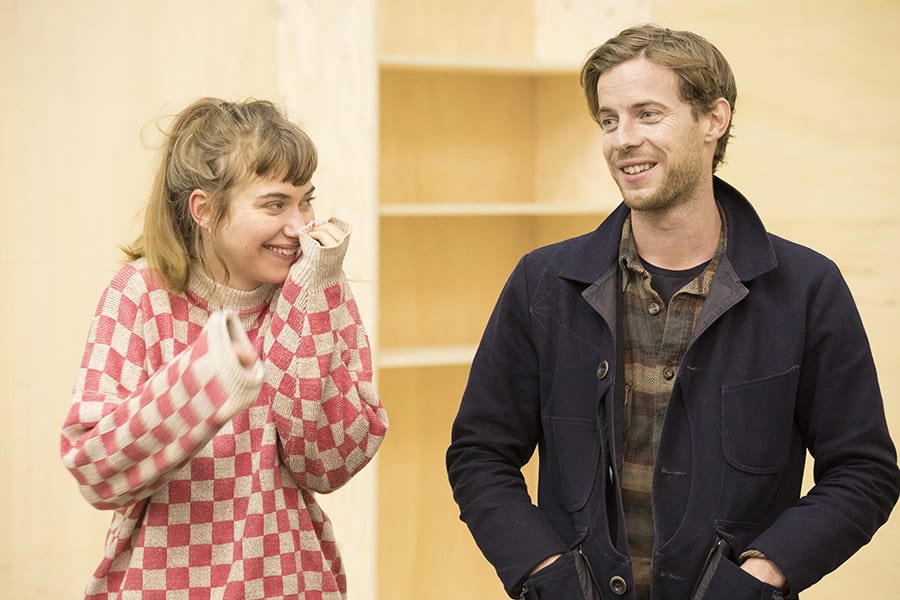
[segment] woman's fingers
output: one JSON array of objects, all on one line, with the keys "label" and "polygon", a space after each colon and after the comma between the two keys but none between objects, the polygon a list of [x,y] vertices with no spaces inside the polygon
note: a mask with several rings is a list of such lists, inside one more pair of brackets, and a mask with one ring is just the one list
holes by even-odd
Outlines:
[{"label": "woman's fingers", "polygon": [[327,222],[323,222],[315,225],[308,233],[309,237],[315,240],[324,247],[332,247],[338,245],[345,235],[336,225]]}]

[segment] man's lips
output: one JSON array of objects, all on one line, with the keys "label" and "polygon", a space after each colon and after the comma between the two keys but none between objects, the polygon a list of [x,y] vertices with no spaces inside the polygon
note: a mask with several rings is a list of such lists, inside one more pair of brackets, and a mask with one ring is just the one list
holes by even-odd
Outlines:
[{"label": "man's lips", "polygon": [[620,167],[623,172],[628,175],[637,175],[644,172],[649,170],[654,167],[656,163],[650,162],[646,162],[642,163],[630,164],[623,167]]}]

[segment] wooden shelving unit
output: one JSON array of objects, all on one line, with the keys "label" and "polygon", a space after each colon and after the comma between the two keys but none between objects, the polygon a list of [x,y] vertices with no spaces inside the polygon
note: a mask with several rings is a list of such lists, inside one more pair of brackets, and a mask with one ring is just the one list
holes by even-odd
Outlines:
[{"label": "wooden shelving unit", "polygon": [[[523,12],[521,2],[462,3],[484,15],[475,31],[470,17],[455,27],[441,3],[394,0],[379,3],[379,201],[379,347],[376,353],[380,392],[391,416],[392,429],[379,455],[379,599],[443,598],[447,587],[434,583],[451,580],[453,597],[486,599],[506,597],[494,572],[479,552],[458,515],[446,477],[444,454],[476,345],[503,284],[521,256],[531,249],[592,230],[617,202],[618,195],[604,172],[600,133],[588,115],[579,81],[580,60],[591,46],[556,32],[558,42],[571,42],[572,50],[539,51],[536,10]],[[526,478],[533,482],[536,470],[532,464],[525,468]]]}]

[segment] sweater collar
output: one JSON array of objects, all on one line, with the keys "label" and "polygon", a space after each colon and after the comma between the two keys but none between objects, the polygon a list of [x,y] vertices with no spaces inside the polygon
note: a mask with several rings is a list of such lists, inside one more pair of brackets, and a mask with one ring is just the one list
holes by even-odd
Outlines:
[{"label": "sweater collar", "polygon": [[207,306],[209,310],[231,310],[241,314],[257,312],[267,306],[274,292],[279,287],[274,284],[262,284],[253,290],[246,291],[228,287],[216,282],[206,274],[202,266],[197,263],[192,263],[186,293],[195,301],[199,301]]}]

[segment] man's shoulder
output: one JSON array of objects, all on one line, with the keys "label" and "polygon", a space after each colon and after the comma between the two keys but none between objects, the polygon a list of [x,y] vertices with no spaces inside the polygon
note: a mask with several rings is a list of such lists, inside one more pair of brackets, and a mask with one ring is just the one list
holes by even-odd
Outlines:
[{"label": "man's shoulder", "polygon": [[575,265],[585,266],[585,262],[594,264],[599,260],[597,254],[590,249],[590,244],[596,244],[598,236],[604,235],[598,230],[593,231],[538,247],[525,254],[519,262],[519,267],[532,275],[539,273],[560,273]]},{"label": "man's shoulder", "polygon": [[578,252],[593,236],[598,235],[598,230],[592,231],[562,240],[550,243],[536,248],[527,253],[525,257],[530,260],[550,261],[563,259]]},{"label": "man's shoulder", "polygon": [[557,276],[565,280],[592,283],[596,281],[615,264],[618,256],[622,227],[628,213],[624,204],[620,204],[617,208],[604,218],[594,230],[575,236],[541,246],[529,252],[520,260],[517,270],[526,272],[531,279],[536,274]]},{"label": "man's shoulder", "polygon": [[770,232],[767,232],[780,266],[816,271],[823,269],[829,269],[835,266],[834,261],[824,254],[802,243],[785,238]]}]

